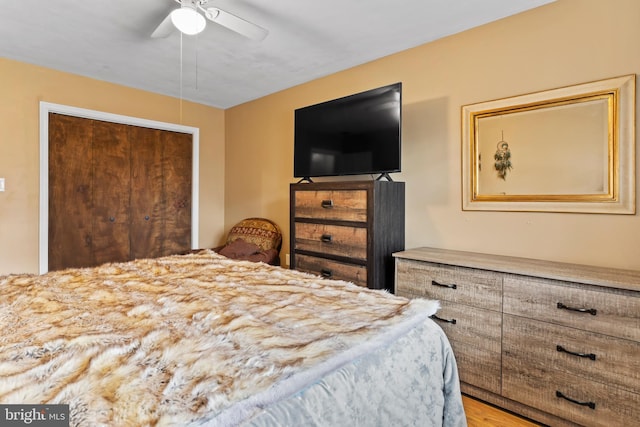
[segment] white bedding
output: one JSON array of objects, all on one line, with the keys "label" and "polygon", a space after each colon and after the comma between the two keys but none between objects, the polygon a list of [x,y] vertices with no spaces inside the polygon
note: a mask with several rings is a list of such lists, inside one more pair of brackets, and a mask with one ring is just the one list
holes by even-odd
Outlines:
[{"label": "white bedding", "polygon": [[351,362],[330,372],[288,397],[259,409],[254,416],[240,425],[256,427],[297,426],[335,427],[340,426],[348,427],[431,426],[460,427],[468,425],[460,397],[459,381],[455,361],[448,342],[440,327],[431,320],[425,320],[395,339],[357,357]]}]

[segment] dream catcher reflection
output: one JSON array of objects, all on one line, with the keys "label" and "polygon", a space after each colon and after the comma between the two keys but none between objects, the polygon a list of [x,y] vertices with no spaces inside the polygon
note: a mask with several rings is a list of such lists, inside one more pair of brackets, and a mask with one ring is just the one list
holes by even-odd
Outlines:
[{"label": "dream catcher reflection", "polygon": [[504,132],[502,132],[502,139],[497,144],[497,149],[494,155],[494,159],[495,161],[494,165],[499,177],[504,180],[506,180],[507,171],[512,169],[511,156],[511,152],[509,148],[509,144],[504,140]]}]

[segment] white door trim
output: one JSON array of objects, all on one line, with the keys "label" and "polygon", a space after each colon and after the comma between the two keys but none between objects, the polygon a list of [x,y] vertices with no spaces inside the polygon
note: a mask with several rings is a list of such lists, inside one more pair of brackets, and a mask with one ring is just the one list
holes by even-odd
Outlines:
[{"label": "white door trim", "polygon": [[47,273],[48,269],[48,224],[49,184],[48,180],[49,170],[49,113],[56,113],[78,117],[150,128],[192,134],[192,198],[191,243],[193,249],[198,248],[199,213],[199,128],[109,113],[41,101],[39,127],[40,150],[39,229],[39,274]]}]

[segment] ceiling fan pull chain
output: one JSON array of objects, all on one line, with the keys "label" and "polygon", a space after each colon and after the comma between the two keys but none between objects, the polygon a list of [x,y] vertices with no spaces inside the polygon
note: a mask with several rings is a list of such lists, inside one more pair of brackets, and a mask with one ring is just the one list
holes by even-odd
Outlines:
[{"label": "ceiling fan pull chain", "polygon": [[179,106],[179,115],[180,123],[183,124],[183,89],[183,35],[184,34],[180,33],[180,62],[179,91],[180,95]]},{"label": "ceiling fan pull chain", "polygon": [[198,90],[198,72],[199,46],[199,36],[200,35],[196,36],[196,42],[195,61],[195,89]]}]

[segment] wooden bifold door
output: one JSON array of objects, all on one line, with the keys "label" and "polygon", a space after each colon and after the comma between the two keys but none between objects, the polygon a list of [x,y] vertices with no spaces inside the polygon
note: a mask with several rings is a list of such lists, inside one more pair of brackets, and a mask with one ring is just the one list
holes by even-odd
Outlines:
[{"label": "wooden bifold door", "polygon": [[70,267],[84,267],[139,258],[156,257],[188,250],[191,246],[192,135],[182,133],[49,113],[49,199],[48,266],[50,271]]}]

